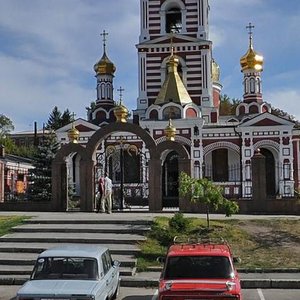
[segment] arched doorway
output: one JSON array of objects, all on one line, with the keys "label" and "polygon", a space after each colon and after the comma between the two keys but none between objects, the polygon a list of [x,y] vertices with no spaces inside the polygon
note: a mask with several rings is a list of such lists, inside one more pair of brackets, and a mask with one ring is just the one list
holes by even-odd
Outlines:
[{"label": "arched doorway", "polygon": [[174,151],[170,151],[167,155],[163,163],[162,170],[162,187],[163,203],[163,207],[178,207],[179,205],[179,195],[178,188],[179,186],[178,181],[179,177],[178,158],[178,153]]},{"label": "arched doorway", "polygon": [[271,151],[265,148],[260,148],[260,152],[265,158],[266,181],[266,192],[268,196],[272,196],[276,194],[276,180],[275,160],[273,155]]}]

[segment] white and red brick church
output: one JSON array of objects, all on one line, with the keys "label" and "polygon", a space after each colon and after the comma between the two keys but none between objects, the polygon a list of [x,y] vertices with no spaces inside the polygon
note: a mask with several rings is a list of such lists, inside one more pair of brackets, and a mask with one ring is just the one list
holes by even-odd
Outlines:
[{"label": "white and red brick church", "polygon": [[[149,133],[157,144],[167,140],[166,127],[175,131],[175,141],[183,145],[189,155],[191,164],[190,169],[192,176],[197,178],[208,177],[215,183],[224,187],[225,197],[242,200],[243,211],[251,210],[246,203],[255,197],[254,185],[259,187],[268,200],[268,206],[257,204],[258,212],[263,207],[268,211],[272,211],[271,206],[276,207],[275,212],[293,205],[289,203],[298,195],[300,184],[300,131],[291,120],[272,114],[270,104],[264,102],[262,87],[263,57],[255,51],[251,22],[247,27],[249,31],[249,45],[240,61],[242,75],[241,80],[244,90],[234,115],[219,116],[221,87],[220,68],[213,58],[212,43],[209,38],[209,0],[140,0],[140,29],[139,42],[137,46],[138,76],[137,104],[128,122],[138,125]],[[97,152],[95,178],[105,169],[109,171],[116,188],[124,187],[125,198],[147,198],[148,185],[147,160],[149,154],[142,140],[134,133],[118,132],[110,135],[100,144]],[[84,145],[96,131],[116,121],[114,110],[121,107],[126,111],[125,104],[114,100],[114,87],[113,80],[117,69],[108,57],[106,46],[106,33],[103,31],[103,55],[95,65],[97,95],[94,103],[89,107],[87,120],[79,119],[57,131],[57,137],[62,144],[68,143],[71,136],[72,141]],[[179,159],[175,150],[167,149],[161,157],[162,176],[158,188],[162,190],[162,207],[176,207],[178,203],[178,170]],[[76,192],[80,193],[79,170],[76,163],[79,158],[74,154],[68,161],[68,171]],[[264,158],[264,169],[262,173],[254,165],[255,157]],[[117,151],[123,150],[125,155],[121,160]]]}]

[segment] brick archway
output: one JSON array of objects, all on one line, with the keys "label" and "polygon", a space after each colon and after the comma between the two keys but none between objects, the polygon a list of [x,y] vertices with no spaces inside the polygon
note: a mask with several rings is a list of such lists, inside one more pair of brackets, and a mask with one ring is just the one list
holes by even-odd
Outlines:
[{"label": "brick archway", "polygon": [[[164,141],[157,145],[157,151],[159,155],[160,159],[159,160],[160,165],[159,166],[159,175],[161,176],[154,176],[159,183],[156,184],[160,187],[159,188],[155,190],[157,195],[159,192],[160,197],[158,199],[155,204],[156,206],[156,210],[161,210],[162,208],[162,177],[161,170],[162,172],[161,163],[161,158],[163,154],[163,152],[167,150],[171,150],[177,152],[178,156],[179,156],[178,165],[178,170],[179,174],[182,172],[189,174],[191,173],[191,161],[190,156],[186,148],[180,143],[176,141]],[[184,199],[180,198],[179,199],[179,210],[181,211],[188,210],[187,204],[185,203]]]},{"label": "brick archway", "polygon": [[[93,166],[93,162],[92,158],[87,155],[86,148],[78,144],[73,143],[69,143],[61,147],[57,153],[52,163],[52,204],[53,210],[58,211],[65,211],[67,208],[68,191],[67,188],[67,172],[65,158],[69,155],[73,153],[77,153],[81,157],[80,164],[80,186],[83,187],[86,185],[87,178],[85,175],[90,166]],[[80,208],[83,212],[87,210],[86,201],[80,201]],[[80,190],[80,198],[84,200],[86,192],[84,188]]]},{"label": "brick archway", "polygon": [[[156,142],[148,132],[137,125],[126,123],[111,123],[98,130],[93,134],[85,147],[78,144],[70,143],[61,147],[56,156],[53,162],[52,169],[52,175],[53,210],[62,211],[66,210],[67,193],[65,157],[72,153],[77,153],[81,156],[80,165],[80,209],[83,211],[93,211],[94,187],[94,182],[90,179],[94,177],[94,163],[93,159],[95,152],[102,140],[113,133],[120,132],[129,132],[135,134],[144,141],[146,147],[149,151],[150,156],[149,165],[149,210],[153,212],[162,210],[161,166],[161,156],[164,151],[169,149],[175,150],[179,155],[179,170],[190,174],[191,166],[190,156],[187,150],[181,143],[170,141],[165,141],[158,144]],[[180,208],[185,206],[180,204]]]}]

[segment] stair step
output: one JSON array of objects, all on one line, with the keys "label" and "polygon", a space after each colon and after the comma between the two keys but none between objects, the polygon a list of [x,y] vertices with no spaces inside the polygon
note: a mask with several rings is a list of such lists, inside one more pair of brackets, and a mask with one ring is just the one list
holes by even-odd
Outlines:
[{"label": "stair step", "polygon": [[[17,264],[19,265],[0,265],[0,276],[4,277],[6,276],[11,277],[15,277],[15,275],[26,277],[29,277],[33,269],[33,265],[21,265]],[[135,272],[135,268],[133,267],[120,267],[120,276],[133,276]]]},{"label": "stair step", "polygon": [[100,233],[131,234],[144,235],[148,230],[149,232],[149,227],[143,226],[134,226],[123,224],[124,225],[94,224],[86,224],[83,228],[82,224],[42,224],[34,225],[30,224],[26,224],[21,226],[17,226],[12,229],[13,232],[28,232],[32,233],[41,232],[60,232],[67,233],[65,232],[76,233]]},{"label": "stair step", "polygon": [[101,218],[97,219],[82,220],[70,219],[64,219],[66,220],[58,219],[28,219],[23,222],[26,224],[110,224],[114,225],[116,224],[127,225],[131,225],[135,226],[139,225],[143,226],[147,226],[151,227],[152,221],[146,220],[131,220],[125,219],[127,220],[117,219],[104,219],[106,218],[100,219]]},{"label": "stair step", "polygon": [[36,233],[24,232],[20,233],[16,232],[17,233],[7,234],[1,237],[0,238],[0,242],[24,242],[28,243],[37,242],[62,243],[87,243],[96,244],[94,243],[103,244],[135,244],[139,241],[145,240],[144,236],[133,234],[116,234],[94,233],[69,233],[67,237],[65,233],[58,232]]},{"label": "stair step", "polygon": [[[38,256],[34,253],[17,253],[1,252],[0,255],[0,267],[1,269],[1,265],[31,265],[33,266]],[[122,267],[134,267],[136,263],[136,258],[130,255],[114,255],[112,256],[113,260],[118,260],[121,264]]]},{"label": "stair step", "polygon": [[[61,245],[61,243],[29,243],[17,242],[19,243],[11,242],[1,242],[1,238],[0,240],[0,253],[3,252],[7,252],[14,253],[18,252],[35,253],[40,253],[47,249],[60,245]],[[116,254],[131,255],[135,255],[139,253],[140,253],[140,249],[135,245],[131,244],[123,244],[121,248],[119,244],[101,244],[105,247],[109,248],[112,255]],[[67,244],[68,243],[64,243],[62,244]]]}]

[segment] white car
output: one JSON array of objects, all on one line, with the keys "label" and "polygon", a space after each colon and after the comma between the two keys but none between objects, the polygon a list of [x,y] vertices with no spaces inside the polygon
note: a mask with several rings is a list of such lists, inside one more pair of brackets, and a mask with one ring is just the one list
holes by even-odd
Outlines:
[{"label": "white car", "polygon": [[77,244],[68,244],[49,249],[39,255],[30,278],[20,289],[17,294],[17,300],[98,300],[115,299],[118,294],[120,284],[119,269],[119,261],[113,261],[108,248],[97,245]]}]

